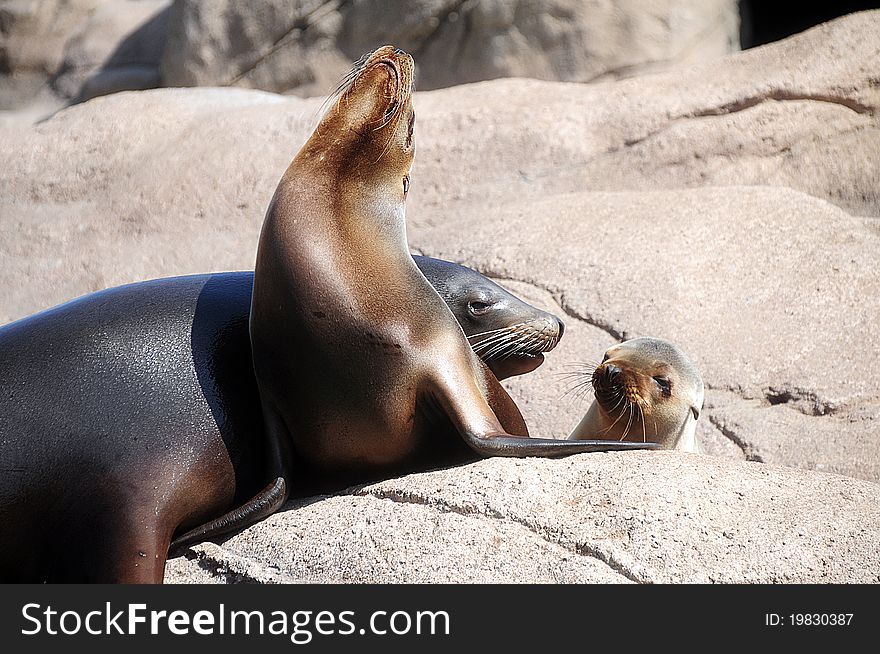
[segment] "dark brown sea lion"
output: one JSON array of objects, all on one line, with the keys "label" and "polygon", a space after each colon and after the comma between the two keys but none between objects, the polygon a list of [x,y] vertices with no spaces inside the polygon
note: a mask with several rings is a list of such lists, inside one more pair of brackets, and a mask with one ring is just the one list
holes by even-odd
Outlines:
[{"label": "dark brown sea lion", "polygon": [[553,456],[606,450],[652,448],[653,444],[531,439],[517,406],[469,346],[456,320],[408,255],[404,214],[415,146],[412,95],[413,58],[390,46],[381,47],[358,63],[347,84],[281,178],[265,218],[258,247],[250,325],[254,362],[277,482],[283,486],[292,464],[303,464],[327,477],[353,481],[488,456]]},{"label": "dark brown sea lion", "polygon": [[[212,520],[214,535],[252,523],[276,507],[271,492],[239,511],[265,484],[265,444],[261,406],[252,366],[248,329],[253,273],[241,272],[159,279],[101,291],[0,328],[0,581],[161,581],[170,538]],[[468,335],[533,323],[536,334],[557,319],[526,304],[472,270],[456,264],[418,256],[415,263],[438,288]],[[498,358],[499,365],[523,370],[556,342],[534,337],[515,344],[509,362]],[[198,540],[198,528],[177,545]]]}]

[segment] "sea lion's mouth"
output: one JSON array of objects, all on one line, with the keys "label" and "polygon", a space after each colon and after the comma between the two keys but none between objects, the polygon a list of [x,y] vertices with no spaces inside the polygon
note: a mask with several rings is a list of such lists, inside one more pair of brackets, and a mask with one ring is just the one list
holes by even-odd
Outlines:
[{"label": "sea lion's mouth", "polygon": [[644,404],[641,392],[637,381],[632,373],[622,370],[611,362],[599,365],[594,371],[591,380],[596,400],[606,413],[617,412],[622,409],[633,407],[641,408]]},{"label": "sea lion's mouth", "polygon": [[473,349],[493,371],[497,378],[501,379],[530,372],[539,367],[544,361],[544,353],[553,350],[559,341],[560,335],[558,331],[554,334],[546,329],[539,329],[527,323],[521,323],[512,326],[468,337]]},{"label": "sea lion's mouth", "polygon": [[543,353],[553,350],[559,341],[559,334],[550,334],[546,329],[537,329],[527,323],[522,323],[492,331],[475,334],[468,337],[475,352],[485,360],[490,360],[513,357],[521,357],[535,359],[539,358],[543,359]]},{"label": "sea lion's mouth", "polygon": [[539,352],[518,351],[496,357],[492,357],[486,360],[491,361],[509,360],[507,361],[519,361],[524,363],[529,362],[534,363],[535,368],[543,362],[545,357],[543,353]]},{"label": "sea lion's mouth", "polygon": [[485,360],[484,361],[498,380],[501,380],[529,373],[541,366],[544,361],[544,354],[521,354],[519,355],[511,355],[507,357]]}]

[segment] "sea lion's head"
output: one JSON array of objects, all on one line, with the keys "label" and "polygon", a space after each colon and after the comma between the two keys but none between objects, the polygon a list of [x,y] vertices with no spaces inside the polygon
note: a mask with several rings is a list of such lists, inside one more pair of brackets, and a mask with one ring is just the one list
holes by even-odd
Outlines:
[{"label": "sea lion's head", "polygon": [[499,380],[533,371],[544,362],[544,353],[555,348],[564,333],[564,324],[557,316],[530,305],[479,273],[462,265],[424,257],[419,259],[419,267],[441,296],[457,319],[474,351],[487,365]]},{"label": "sea lion's head", "polygon": [[357,62],[328,101],[328,107],[315,131],[299,156],[321,164],[322,168],[331,167],[347,179],[355,179],[366,185],[391,183],[398,187],[401,197],[405,197],[409,187],[409,174],[415,151],[414,130],[415,114],[412,102],[414,63],[411,56],[398,48],[386,45],[363,57]]},{"label": "sea lion's head", "polygon": [[703,382],[697,369],[678,347],[664,340],[646,337],[629,340],[607,349],[602,361],[593,371],[591,380],[596,401],[607,425],[607,433],[595,437],[655,441],[672,448],[690,418],[697,419],[702,409],[704,394]]}]

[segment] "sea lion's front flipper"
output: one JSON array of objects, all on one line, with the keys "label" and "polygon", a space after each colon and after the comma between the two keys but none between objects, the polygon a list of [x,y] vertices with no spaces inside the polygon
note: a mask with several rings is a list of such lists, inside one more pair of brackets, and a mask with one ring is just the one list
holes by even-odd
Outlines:
[{"label": "sea lion's front flipper", "polygon": [[483,456],[534,457],[546,457],[565,456],[583,453],[594,452],[661,449],[657,443],[626,442],[603,440],[574,441],[489,434],[485,436],[463,434],[468,445]]},{"label": "sea lion's front flipper", "polygon": [[538,438],[532,438],[526,435],[514,435],[507,432],[503,424],[506,412],[518,417],[519,413],[512,400],[493,377],[487,376],[489,402],[471,378],[462,377],[454,383],[440,383],[436,391],[435,400],[445,411],[467,445],[483,456],[530,457],[553,457],[592,452],[658,449],[658,444],[601,440],[586,440],[574,441]]}]

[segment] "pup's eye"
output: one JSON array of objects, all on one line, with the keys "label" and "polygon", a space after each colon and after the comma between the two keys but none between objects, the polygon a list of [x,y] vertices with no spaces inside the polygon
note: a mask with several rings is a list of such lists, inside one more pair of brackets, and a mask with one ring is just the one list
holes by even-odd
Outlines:
[{"label": "pup's eye", "polygon": [[489,311],[492,305],[484,302],[477,301],[473,301],[468,304],[469,311],[474,315],[483,315]]},{"label": "pup's eye", "polygon": [[653,377],[653,379],[661,391],[663,395],[668,396],[670,395],[671,391],[670,383],[668,379],[663,377]]},{"label": "pup's eye", "polygon": [[409,189],[410,183],[409,175],[405,175],[403,179],[403,191],[405,195],[407,194]]}]

